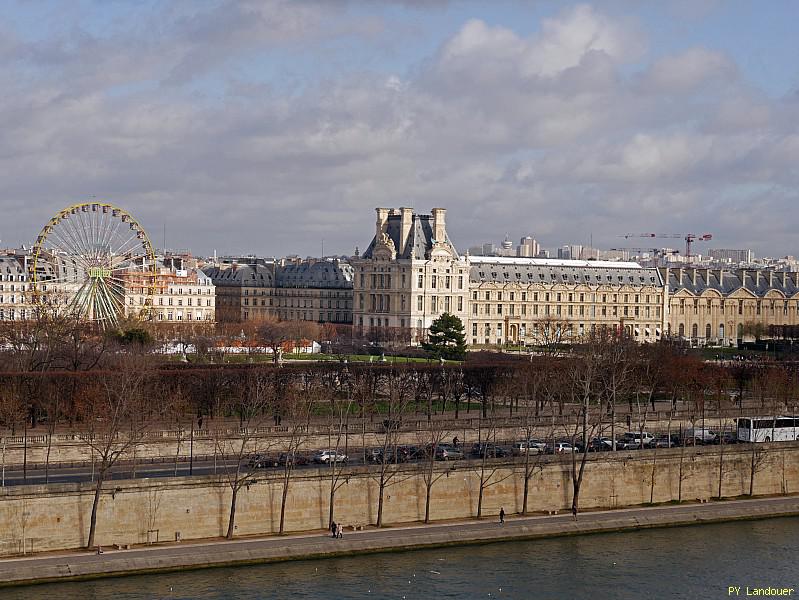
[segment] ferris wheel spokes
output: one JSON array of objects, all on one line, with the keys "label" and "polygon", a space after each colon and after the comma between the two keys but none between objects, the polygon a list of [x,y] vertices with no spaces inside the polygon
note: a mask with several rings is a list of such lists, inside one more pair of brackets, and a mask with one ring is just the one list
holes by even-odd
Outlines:
[{"label": "ferris wheel spokes", "polygon": [[[31,269],[32,287],[36,301],[48,301],[57,294],[69,295],[68,309],[81,317],[105,326],[115,323],[125,312],[127,300],[130,306],[152,307],[151,296],[155,293],[157,269],[154,251],[144,230],[130,214],[121,209],[106,203],[95,202],[71,206],[59,212],[42,230],[34,246],[34,257]],[[139,297],[137,302],[133,302],[133,293]],[[129,227],[130,233],[126,232],[123,223]]]}]

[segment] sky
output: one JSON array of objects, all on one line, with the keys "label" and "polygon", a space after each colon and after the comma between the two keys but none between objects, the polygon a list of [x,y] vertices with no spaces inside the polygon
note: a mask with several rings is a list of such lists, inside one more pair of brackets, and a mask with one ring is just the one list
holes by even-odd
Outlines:
[{"label": "sky", "polygon": [[618,237],[630,233],[712,233],[713,241],[696,248],[753,248],[758,256],[799,255],[799,66],[799,2],[714,0],[608,0],[603,2],[408,0],[64,0],[5,0],[0,7],[0,247],[32,243],[43,225],[62,207],[96,198],[121,206],[136,216],[159,247],[185,248],[197,254],[318,255],[349,254],[368,245],[374,233],[375,207],[447,208],[447,231],[458,248],[532,235],[545,247],[594,242],[595,247],[648,246],[652,240]]}]

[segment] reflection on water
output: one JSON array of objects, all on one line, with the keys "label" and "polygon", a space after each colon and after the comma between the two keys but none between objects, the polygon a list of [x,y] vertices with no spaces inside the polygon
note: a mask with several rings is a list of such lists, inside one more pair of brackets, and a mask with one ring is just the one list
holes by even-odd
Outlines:
[{"label": "reflection on water", "polygon": [[736,523],[594,535],[525,542],[513,542],[235,568],[215,569],[7,589],[0,590],[0,598],[12,600],[92,600],[175,599],[198,600],[290,598],[325,599],[368,599],[491,598],[649,600],[657,598],[728,598],[727,586],[792,587],[799,589],[799,518]]}]

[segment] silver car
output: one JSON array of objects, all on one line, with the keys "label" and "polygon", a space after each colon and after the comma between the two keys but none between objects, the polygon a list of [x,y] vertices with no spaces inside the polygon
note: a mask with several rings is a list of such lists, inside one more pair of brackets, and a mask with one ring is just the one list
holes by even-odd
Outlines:
[{"label": "silver car", "polygon": [[332,450],[323,450],[316,453],[313,458],[314,462],[320,464],[327,464],[333,462],[347,462],[348,458],[347,456],[336,451]]}]

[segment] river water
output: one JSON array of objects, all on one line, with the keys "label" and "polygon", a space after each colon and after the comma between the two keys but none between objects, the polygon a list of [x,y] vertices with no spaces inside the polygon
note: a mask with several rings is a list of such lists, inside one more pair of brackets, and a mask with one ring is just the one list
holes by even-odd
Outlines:
[{"label": "river water", "polygon": [[741,586],[740,597],[746,598],[746,587],[794,587],[797,591],[790,597],[799,598],[799,518],[790,518],[539,540],[403,552],[235,568],[226,568],[7,589],[0,589],[0,598],[12,600],[127,600],[152,599],[220,600],[225,599],[421,599],[454,598],[460,599],[653,600],[664,598],[709,599],[730,597],[727,586]]}]

